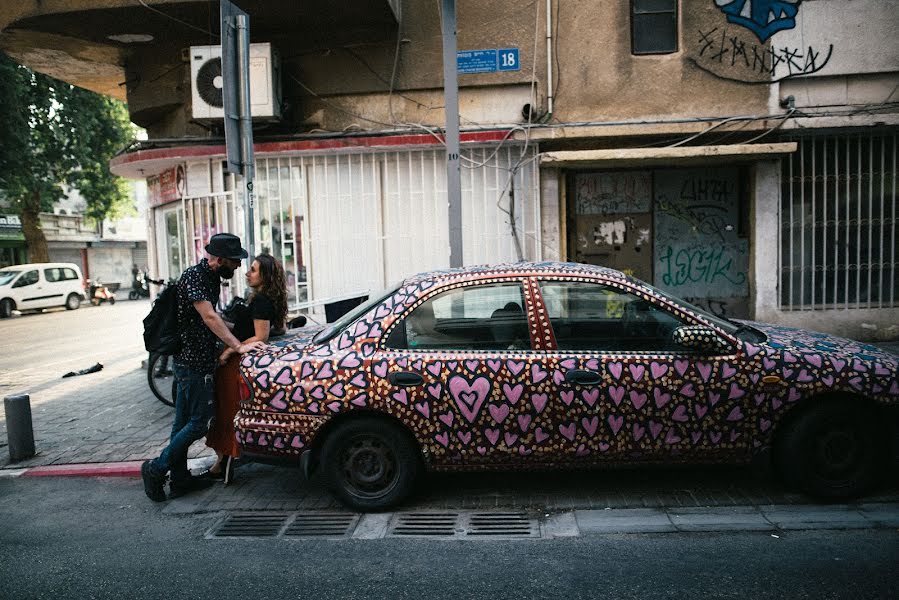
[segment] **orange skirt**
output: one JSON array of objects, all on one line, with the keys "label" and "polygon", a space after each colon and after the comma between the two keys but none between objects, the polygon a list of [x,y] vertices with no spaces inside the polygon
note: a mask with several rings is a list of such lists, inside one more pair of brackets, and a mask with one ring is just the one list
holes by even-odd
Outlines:
[{"label": "orange skirt", "polygon": [[239,392],[238,381],[240,376],[238,369],[240,355],[232,355],[223,366],[219,366],[215,373],[215,392],[216,406],[215,417],[206,435],[206,445],[221,454],[237,458],[240,454],[235,436],[234,423],[235,416],[239,409]]}]

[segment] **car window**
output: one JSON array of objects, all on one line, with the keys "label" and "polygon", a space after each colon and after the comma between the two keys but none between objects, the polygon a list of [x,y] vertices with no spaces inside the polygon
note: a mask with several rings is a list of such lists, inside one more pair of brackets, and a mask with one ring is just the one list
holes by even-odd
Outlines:
[{"label": "car window", "polygon": [[74,269],[68,268],[64,268],[60,270],[62,270],[63,278],[65,280],[75,280],[80,279]]},{"label": "car window", "polygon": [[49,268],[44,270],[44,276],[47,282],[55,282],[64,280],[60,268]]},{"label": "car window", "polygon": [[491,350],[498,351],[531,349],[528,330],[523,288],[520,283],[495,283],[456,288],[440,293],[421,304],[398,324],[386,342],[386,347],[416,350]]},{"label": "car window", "polygon": [[15,270],[0,270],[0,285],[6,285],[16,277],[21,271]]},{"label": "car window", "polygon": [[580,282],[550,281],[540,281],[540,288],[557,343],[560,350],[623,352],[661,351],[666,352],[684,350],[672,340],[672,331],[685,323],[664,309],[633,294],[605,285]]},{"label": "car window", "polygon": [[37,283],[39,279],[38,270],[31,270],[24,273],[16,282],[13,286],[14,288],[29,286]]}]

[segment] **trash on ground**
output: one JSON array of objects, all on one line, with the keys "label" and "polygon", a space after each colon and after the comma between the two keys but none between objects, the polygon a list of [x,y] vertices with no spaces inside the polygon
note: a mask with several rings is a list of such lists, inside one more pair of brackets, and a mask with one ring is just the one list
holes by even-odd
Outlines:
[{"label": "trash on ground", "polygon": [[62,378],[77,376],[98,372],[103,369],[103,365],[99,362],[88,368],[75,372],[76,371],[71,371],[63,375]]}]

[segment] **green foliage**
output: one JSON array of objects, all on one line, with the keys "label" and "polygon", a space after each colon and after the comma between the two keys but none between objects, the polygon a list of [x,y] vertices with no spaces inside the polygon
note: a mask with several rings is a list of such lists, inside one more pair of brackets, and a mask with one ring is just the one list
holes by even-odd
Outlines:
[{"label": "green foliage", "polygon": [[127,185],[109,171],[108,161],[134,137],[135,129],[129,122],[127,110],[122,103],[38,73],[19,65],[0,52],[0,179],[0,187],[14,210],[35,212],[51,210],[54,203],[62,197],[64,184],[78,189],[87,203],[87,216],[96,220],[119,215],[128,205]]}]

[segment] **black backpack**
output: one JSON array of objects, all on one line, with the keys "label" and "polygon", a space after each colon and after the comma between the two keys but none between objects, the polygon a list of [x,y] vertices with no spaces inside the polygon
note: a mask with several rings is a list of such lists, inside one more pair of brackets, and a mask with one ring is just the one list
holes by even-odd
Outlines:
[{"label": "black backpack", "polygon": [[178,284],[173,284],[165,287],[153,303],[150,313],[143,319],[144,331],[143,335],[146,351],[170,355],[177,354],[180,350],[181,342],[179,333],[177,308],[178,300]]}]

